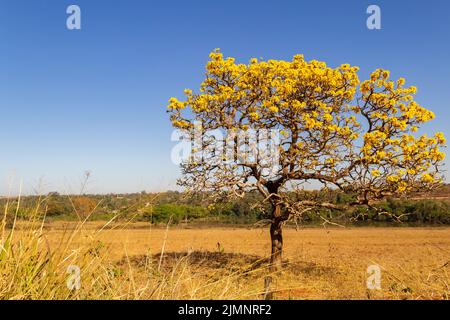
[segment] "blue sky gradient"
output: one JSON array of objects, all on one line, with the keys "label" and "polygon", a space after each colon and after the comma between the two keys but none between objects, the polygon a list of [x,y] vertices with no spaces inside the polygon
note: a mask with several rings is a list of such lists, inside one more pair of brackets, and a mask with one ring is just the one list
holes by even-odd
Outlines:
[{"label": "blue sky gradient", "polygon": [[[408,84],[418,86],[417,101],[437,114],[437,119],[423,127],[423,132],[443,131],[450,138],[450,1],[444,1],[262,1],[178,1],[34,0],[0,0],[0,153],[0,194],[17,191],[19,182],[23,181],[24,193],[56,191],[77,193],[85,169],[93,173],[87,191],[94,193],[173,190],[180,169],[170,161],[170,151],[175,143],[170,141],[171,128],[166,112],[167,100],[172,96],[181,97],[184,88],[197,89],[202,79],[209,52],[219,47],[225,55],[235,57],[241,62],[247,62],[251,57],[290,60],[294,54],[303,53],[306,59],[322,60],[333,66],[347,63],[360,66],[362,80],[376,67],[389,68],[393,77],[405,76]],[[366,8],[371,4],[380,5],[382,12],[382,30],[371,31],[366,28]],[[82,13],[82,30],[66,29],[66,7],[71,4],[79,5]]]}]

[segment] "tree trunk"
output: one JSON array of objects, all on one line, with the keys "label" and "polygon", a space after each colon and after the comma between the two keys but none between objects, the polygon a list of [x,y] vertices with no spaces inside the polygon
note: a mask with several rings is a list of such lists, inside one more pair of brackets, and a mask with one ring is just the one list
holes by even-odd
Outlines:
[{"label": "tree trunk", "polygon": [[271,264],[273,271],[277,271],[281,269],[282,265],[282,251],[283,247],[282,228],[281,209],[279,205],[276,205],[273,211],[273,219],[270,227],[271,245]]}]

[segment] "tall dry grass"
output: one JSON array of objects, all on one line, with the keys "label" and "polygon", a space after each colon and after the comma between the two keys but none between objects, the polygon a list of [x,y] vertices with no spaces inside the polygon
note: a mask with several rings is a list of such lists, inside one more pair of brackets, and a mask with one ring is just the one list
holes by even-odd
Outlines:
[{"label": "tall dry grass", "polygon": [[[84,227],[89,217],[76,223],[62,233],[55,245],[53,238],[51,246],[45,230],[45,217],[39,217],[40,207],[36,208],[26,221],[16,221],[20,203],[20,197],[12,213],[8,202],[5,208],[0,227],[0,299],[243,299],[260,299],[264,293],[263,280],[254,283],[253,279],[264,277],[267,273],[266,267],[252,261],[246,265],[237,264],[237,268],[211,270],[210,268],[198,269],[199,264],[208,264],[210,256],[201,253],[173,254],[164,252],[164,245],[158,254],[149,253],[137,257],[129,257],[125,246],[123,250],[123,257],[119,262],[111,256],[110,246],[101,241],[100,237],[113,220],[105,223],[103,227],[95,230],[88,230]],[[80,270],[80,287],[75,289],[73,285],[73,265]],[[120,225],[115,225],[115,229],[126,228],[128,221]]]}]

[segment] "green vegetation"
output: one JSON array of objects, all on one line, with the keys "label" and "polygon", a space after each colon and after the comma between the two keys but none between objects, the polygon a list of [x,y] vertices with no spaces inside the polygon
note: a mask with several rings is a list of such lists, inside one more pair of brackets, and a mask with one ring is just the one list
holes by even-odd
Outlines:
[{"label": "green vegetation", "polygon": [[[155,194],[142,192],[133,194],[83,195],[69,196],[51,193],[46,196],[29,196],[11,199],[0,199],[0,210],[8,212],[8,216],[11,222],[16,215],[18,219],[26,219],[31,216],[46,216],[46,220],[109,220],[113,218],[120,220],[146,221],[155,224],[166,224],[170,218],[171,223],[222,224],[248,225],[266,219],[264,208],[254,206],[264,200],[256,193],[251,193],[242,198],[213,205],[205,201],[200,197],[188,197],[186,194],[174,191]],[[435,194],[424,196],[415,200],[393,199],[388,199],[375,205],[378,210],[365,208],[344,212],[340,212],[328,210],[310,211],[304,214],[300,222],[309,225],[317,225],[328,221],[346,225],[353,223],[357,225],[375,224],[380,223],[384,225],[396,225],[403,223],[410,225],[433,225],[450,224],[450,201],[448,197],[450,186],[446,186]],[[337,204],[347,204],[354,200],[352,196],[334,191],[323,192],[315,191],[306,191],[302,194],[291,196],[312,199],[321,199]]]}]

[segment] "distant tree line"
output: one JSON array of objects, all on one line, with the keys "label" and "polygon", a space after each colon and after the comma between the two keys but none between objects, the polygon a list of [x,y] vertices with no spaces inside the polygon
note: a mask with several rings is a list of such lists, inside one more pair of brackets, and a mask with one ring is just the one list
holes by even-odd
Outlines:
[{"label": "distant tree line", "polygon": [[[250,193],[241,198],[230,201],[211,204],[203,200],[208,197],[197,196],[193,197],[181,192],[173,191],[159,193],[146,193],[94,195],[64,195],[54,192],[44,196],[28,196],[20,198],[20,205],[18,198],[0,198],[0,209],[11,221],[16,215],[19,220],[31,217],[44,217],[48,220],[108,220],[114,218],[121,220],[147,221],[154,224],[179,223],[206,223],[251,224],[268,219],[268,208],[254,205],[262,202],[261,196],[257,193]],[[306,212],[298,222],[303,224],[312,225],[327,222],[335,222],[341,224],[369,224],[373,223],[394,224],[402,223],[413,224],[450,224],[450,186],[447,185],[433,194],[427,195],[411,200],[390,198],[373,206],[383,209],[381,215],[379,210],[364,209],[341,212],[323,209]],[[350,203],[354,196],[335,191],[304,191],[301,199],[321,199],[337,204],[343,204]],[[292,197],[300,196],[294,193]]]}]

